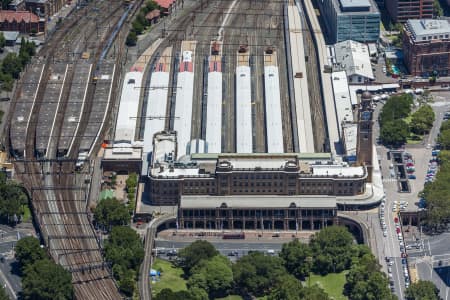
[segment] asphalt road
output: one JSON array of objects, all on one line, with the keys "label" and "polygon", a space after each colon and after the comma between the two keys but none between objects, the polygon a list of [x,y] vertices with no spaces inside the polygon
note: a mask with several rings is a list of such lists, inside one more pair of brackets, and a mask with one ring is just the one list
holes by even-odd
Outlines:
[{"label": "asphalt road", "polygon": [[[271,242],[251,242],[240,240],[228,241],[224,241],[220,240],[218,241],[210,241],[216,248],[221,254],[229,257],[232,262],[241,257],[245,255],[250,251],[258,251],[262,252],[267,253],[268,250],[273,250],[274,253],[280,253],[283,243],[287,243],[287,240],[282,240]],[[192,243],[190,242],[171,241],[156,239],[155,242],[155,247],[158,249],[164,249],[166,253],[160,255],[163,257],[167,257],[166,252],[172,249],[178,250],[187,246]],[[236,252],[232,257],[230,254],[231,252]]]},{"label": "asphalt road", "polygon": [[[428,144],[434,144],[441,125],[444,112],[450,109],[450,102],[445,101],[450,97],[450,92],[444,93],[433,93],[434,97],[434,101],[431,105],[436,113],[436,120],[430,134],[426,136],[424,142],[416,145],[406,145],[405,150],[412,154],[416,169],[415,174],[417,178],[409,181],[411,188],[411,193],[403,193],[399,192],[397,180],[393,178],[389,167],[392,161],[387,159],[387,149],[383,146],[377,145],[377,153],[380,164],[383,177],[383,183],[386,196],[386,202],[384,211],[387,230],[387,237],[384,237],[380,225],[380,220],[377,211],[367,212],[366,220],[372,224],[371,231],[375,235],[377,243],[377,253],[384,270],[387,271],[387,266],[384,257],[393,257],[395,262],[392,267],[395,292],[400,299],[403,299],[405,287],[405,277],[403,271],[400,248],[400,242],[397,236],[394,220],[396,213],[392,209],[394,201],[404,201],[408,202],[407,210],[417,210],[418,194],[423,188],[429,160],[431,159],[431,150]],[[445,237],[440,236],[429,238],[424,238],[423,243],[423,248],[407,250],[410,256],[409,263],[410,266],[417,265],[418,274],[420,279],[432,279],[440,289],[442,294],[446,289],[439,280],[437,273],[433,272],[434,276],[430,276],[430,263],[428,262],[428,268],[425,266],[430,259],[423,259],[424,255],[429,257],[435,248],[436,253],[448,251],[448,244]],[[408,233],[408,240],[405,240],[405,246],[412,243],[412,236],[417,237],[421,236],[416,230],[412,234]],[[374,128],[374,138],[379,137],[379,123],[375,121]],[[378,105],[375,110],[374,121],[376,120],[382,105]],[[404,232],[406,228],[402,228]]]}]

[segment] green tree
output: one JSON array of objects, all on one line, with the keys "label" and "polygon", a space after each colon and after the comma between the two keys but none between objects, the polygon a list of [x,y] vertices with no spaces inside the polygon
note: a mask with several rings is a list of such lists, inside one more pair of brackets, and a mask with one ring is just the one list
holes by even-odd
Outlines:
[{"label": "green tree", "polygon": [[428,281],[419,280],[418,282],[414,283],[412,283],[405,293],[405,296],[407,300],[438,300],[440,299],[439,295],[439,291],[438,289],[432,282]]},{"label": "green tree", "polygon": [[390,97],[385,104],[382,109],[380,113],[380,125],[383,126],[385,122],[399,120],[397,119],[402,119],[406,117],[410,114],[413,103],[413,99],[412,95],[406,94],[402,94],[404,95],[399,95]]},{"label": "green tree", "polygon": [[425,104],[420,107],[417,111],[412,114],[411,123],[411,129],[414,133],[419,134],[423,134],[428,133],[431,128],[432,128],[434,120],[435,120],[435,114],[431,106],[427,104]]},{"label": "green tree", "polygon": [[157,297],[153,297],[153,299],[158,300],[209,300],[209,298],[206,292],[206,291],[196,288],[189,289],[188,291],[181,291],[175,292],[167,288],[162,290],[155,296]]},{"label": "green tree", "polygon": [[191,269],[197,265],[201,260],[206,260],[211,258],[219,254],[219,253],[212,244],[206,241],[198,240],[193,243],[179,251],[178,256],[180,265],[183,269],[186,274],[189,275],[191,274]]},{"label": "green tree", "polygon": [[3,60],[1,69],[3,73],[10,74],[14,79],[18,79],[21,71],[22,69],[22,65],[19,59],[15,53],[8,53]]},{"label": "green tree", "polygon": [[39,260],[30,265],[25,268],[24,276],[22,281],[23,293],[23,299],[28,300],[26,299],[52,300],[57,299],[62,300],[66,299],[69,300],[73,299],[74,295],[72,283],[72,275],[61,266],[52,262],[52,261],[46,259],[44,260]]},{"label": "green tree", "polygon": [[[388,281],[386,275],[380,271],[381,266],[378,263],[375,257],[371,253],[367,253],[360,257],[357,262],[353,264],[350,270],[346,276],[345,293],[350,299],[359,300],[373,299],[374,300],[384,300],[397,299],[392,294],[388,288]],[[366,252],[364,251],[360,253]]]},{"label": "green tree", "polygon": [[135,46],[137,43],[137,35],[135,31],[133,30],[131,30],[126,39],[126,45],[130,47],[133,46]]},{"label": "green tree", "polygon": [[130,215],[125,205],[120,202],[114,198],[105,198],[107,199],[102,199],[94,210],[94,217],[96,222],[101,225],[107,227],[118,225],[128,225],[130,220]]},{"label": "green tree", "polygon": [[385,122],[382,126],[380,132],[380,137],[384,144],[398,146],[404,144],[407,140],[408,135],[409,137],[409,130],[408,126],[405,121],[401,120],[389,121]]},{"label": "green tree", "polygon": [[433,5],[433,14],[435,17],[439,17],[443,16],[444,12],[439,1],[440,0],[434,0]]},{"label": "green tree", "polygon": [[3,33],[4,32],[0,32],[0,48],[4,48],[6,45],[6,40]]},{"label": "green tree", "polygon": [[280,279],[278,283],[268,296],[268,300],[300,300],[304,299],[302,293],[303,287],[300,281],[291,275],[286,275]]},{"label": "green tree", "polygon": [[295,240],[283,245],[280,253],[280,257],[284,260],[284,265],[288,272],[293,275],[300,280],[304,280],[306,276],[307,276],[311,269],[311,260],[309,259],[312,255],[312,252],[310,248],[307,244],[301,243],[297,238]]},{"label": "green tree", "polygon": [[444,131],[441,127],[440,135],[439,133],[438,141],[443,149],[450,150],[450,129],[446,129],[447,125],[446,123]]},{"label": "green tree", "polygon": [[313,267],[313,271],[318,274],[325,275],[331,272],[338,273],[350,267],[355,251],[353,245],[353,237],[349,231],[343,226],[331,226],[323,229],[311,238],[310,245],[314,256]]},{"label": "green tree", "polygon": [[236,286],[242,293],[242,294],[249,293],[255,296],[261,296],[269,294],[270,290],[276,286],[281,278],[287,274],[286,270],[283,265],[283,261],[280,257],[267,256],[258,252],[254,252],[239,259],[236,264],[233,265],[233,273]]},{"label": "green tree", "polygon": [[211,299],[220,298],[227,296],[233,285],[233,275],[230,261],[225,257],[221,255],[217,255],[207,260],[202,260],[195,266],[191,270],[192,275],[189,278],[188,283],[188,287],[197,287],[206,291]]},{"label": "green tree", "polygon": [[134,188],[136,188],[138,183],[138,177],[136,173],[131,173],[128,177],[126,181],[126,185],[127,189]]},{"label": "green tree", "polygon": [[18,261],[23,269],[37,261],[47,258],[47,254],[43,248],[41,248],[40,243],[38,239],[34,237],[24,237],[17,242],[15,248],[15,256]]},{"label": "green tree", "polygon": [[7,293],[4,287],[0,286],[0,300],[10,300],[10,298]]},{"label": "green tree", "polygon": [[16,222],[17,217],[23,214],[23,206],[27,204],[28,198],[24,191],[23,187],[14,182],[8,182],[0,185],[0,215],[5,218],[6,218],[8,222]]},{"label": "green tree", "polygon": [[115,265],[117,264],[124,268],[122,270],[132,269],[137,271],[144,257],[144,251],[141,239],[137,233],[132,228],[123,226],[117,226],[113,228],[109,237],[105,244],[105,253],[106,259]]}]

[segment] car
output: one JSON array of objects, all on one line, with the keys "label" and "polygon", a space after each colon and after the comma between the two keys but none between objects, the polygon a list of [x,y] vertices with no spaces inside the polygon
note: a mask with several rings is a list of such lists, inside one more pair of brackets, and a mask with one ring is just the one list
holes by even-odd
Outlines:
[{"label": "car", "polygon": [[238,256],[239,255],[238,251],[232,251],[228,253],[228,256]]},{"label": "car", "polygon": [[395,286],[393,285],[392,284],[391,288],[390,288],[392,293],[396,292],[395,291]]},{"label": "car", "polygon": [[409,174],[408,177],[408,179],[412,180],[416,179],[416,175],[412,174]]},{"label": "car", "polygon": [[402,240],[402,238],[403,238],[401,233],[399,233],[398,236],[398,240]]},{"label": "car", "polygon": [[399,234],[400,234],[401,230],[398,226],[396,229],[396,233]]},{"label": "car", "polygon": [[275,250],[271,249],[269,249],[268,251],[267,249],[267,254],[272,256],[275,255]]},{"label": "car", "polygon": [[392,273],[392,267],[388,267],[388,273]]},{"label": "car", "polygon": [[407,263],[406,258],[402,258],[401,263],[402,261],[403,266],[404,265]]},{"label": "car", "polygon": [[414,167],[414,164],[411,162],[407,162],[406,165],[408,167]]},{"label": "car", "polygon": [[409,283],[405,283],[405,287],[408,288],[409,288],[410,284]]},{"label": "car", "polygon": [[411,250],[412,248],[412,246],[410,245],[406,245],[406,249],[408,250]]},{"label": "car", "polygon": [[387,231],[385,229],[383,232],[383,236],[386,237],[387,237]]},{"label": "car", "polygon": [[391,278],[393,277],[392,273],[388,273],[388,277]]},{"label": "car", "polygon": [[388,262],[388,266],[393,266],[394,265],[394,261],[392,260]]}]

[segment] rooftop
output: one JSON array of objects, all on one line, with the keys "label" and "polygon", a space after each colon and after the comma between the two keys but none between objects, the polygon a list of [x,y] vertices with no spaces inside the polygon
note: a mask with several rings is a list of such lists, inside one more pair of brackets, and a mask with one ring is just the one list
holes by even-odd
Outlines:
[{"label": "rooftop", "polygon": [[0,22],[5,22],[5,21],[9,22],[13,22],[15,21],[19,23],[23,21],[23,22],[27,23],[34,22],[39,22],[39,17],[36,15],[30,12],[26,11],[19,11],[1,10],[0,13]]},{"label": "rooftop", "polygon": [[336,208],[336,198],[332,196],[268,196],[264,195],[250,196],[245,195],[231,196],[209,196],[194,195],[196,196],[181,195],[180,207],[185,209],[192,208],[217,208],[221,207],[226,208],[286,208],[290,207],[311,208]]},{"label": "rooftop", "polygon": [[339,14],[360,14],[375,13],[379,13],[377,5],[371,0],[329,0],[333,2],[333,5],[338,13]]},{"label": "rooftop", "polygon": [[123,81],[122,94],[120,99],[119,110],[118,112],[114,139],[115,143],[127,143],[131,144],[134,143],[135,137],[136,122],[138,113],[139,100],[141,89],[140,90],[143,74],[140,72],[127,72]]},{"label": "rooftop", "polygon": [[352,122],[354,121],[353,115],[352,106],[346,73],[345,71],[341,71],[337,72],[332,72],[332,79],[334,98],[337,116],[339,127],[338,129],[342,137],[341,127],[343,123]]},{"label": "rooftop", "polygon": [[353,10],[357,10],[359,11],[364,9],[365,10],[369,10],[371,5],[369,1],[370,0],[340,0],[341,7],[343,11]]},{"label": "rooftop", "polygon": [[17,31],[3,31],[3,34],[6,41],[16,41],[19,35],[19,32]]},{"label": "rooftop", "polygon": [[427,19],[415,20],[417,19],[412,19],[407,21],[406,28],[412,35],[415,40],[427,40],[431,40],[449,38],[450,30],[450,25],[448,20]]},{"label": "rooftop", "polygon": [[365,175],[365,171],[364,167],[360,166],[361,167],[350,167],[343,165],[313,165],[312,167],[313,171],[313,175],[320,176],[339,176],[346,177],[357,176],[361,177]]},{"label": "rooftop", "polygon": [[343,128],[343,135],[345,151],[346,156],[356,156],[357,154],[357,139],[358,125],[354,123],[352,124],[346,124]]},{"label": "rooftop", "polygon": [[368,48],[365,44],[350,40],[340,42],[335,45],[335,54],[337,63],[341,64],[342,68],[347,72],[347,76],[355,75],[370,79],[374,79]]}]

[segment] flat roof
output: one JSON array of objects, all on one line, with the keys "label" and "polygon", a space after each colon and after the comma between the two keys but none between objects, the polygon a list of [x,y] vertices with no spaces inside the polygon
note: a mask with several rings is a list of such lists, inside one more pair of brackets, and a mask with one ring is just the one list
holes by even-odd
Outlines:
[{"label": "flat roof", "polygon": [[363,176],[365,173],[364,167],[361,166],[357,167],[351,167],[339,165],[312,165],[313,175],[320,176],[340,176],[344,177],[359,176]]},{"label": "flat roof", "polygon": [[238,209],[241,208],[245,209],[246,208],[284,208],[293,207],[308,208],[331,209],[336,208],[336,197],[330,196],[291,196],[247,195],[223,196],[181,195],[180,208],[184,209],[195,208],[208,208],[212,209],[221,207],[234,208]]},{"label": "flat roof", "polygon": [[343,127],[343,136],[345,152],[346,156],[356,156],[357,154],[357,143],[358,125],[356,124],[348,124]]},{"label": "flat roof", "polygon": [[369,51],[367,45],[351,40],[347,40],[335,44],[335,49],[336,61],[346,70],[347,76],[351,76],[355,75],[370,79],[374,79],[370,58]]},{"label": "flat roof", "polygon": [[266,131],[267,137],[266,141],[268,153],[283,153],[284,149],[282,123],[281,105],[279,76],[278,71],[278,67],[270,65],[264,67],[264,75],[265,103]]},{"label": "flat roof", "polygon": [[[152,72],[149,90],[147,97],[146,117],[144,131],[144,153],[149,153],[152,151],[154,134],[165,129],[166,118],[158,118],[158,115],[162,117],[166,116],[167,110],[169,76],[169,72]],[[148,118],[154,116],[157,118]]]},{"label": "flat roof", "polygon": [[7,41],[16,41],[19,35],[19,31],[2,31],[5,39]]},{"label": "flat roof", "polygon": [[262,158],[257,156],[251,157],[253,156],[243,157],[219,157],[219,161],[218,164],[225,161],[230,162],[234,169],[253,169],[257,168],[266,169],[284,169],[287,162],[295,159],[297,157],[294,155],[287,155],[284,157],[272,157],[269,159],[260,159]]},{"label": "flat roof", "polygon": [[236,153],[253,153],[253,143],[252,120],[251,77],[251,71],[249,66],[238,66],[236,69],[236,140]]},{"label": "flat roof", "polygon": [[136,127],[136,123],[138,119],[138,111],[143,74],[142,72],[127,72],[123,81],[122,90],[119,107],[116,124],[114,142],[117,143],[129,143],[131,146],[135,140]]},{"label": "flat roof", "polygon": [[207,102],[206,125],[206,133],[207,153],[222,153],[222,104],[223,98],[222,91],[223,93],[222,80],[222,72],[208,72]]},{"label": "flat roof", "polygon": [[178,147],[178,158],[179,158],[187,154],[187,145],[191,138],[192,107],[193,95],[194,72],[179,72],[177,79],[177,92],[176,97],[175,112],[174,129],[177,133]]},{"label": "flat roof", "polygon": [[103,159],[108,160],[141,160],[142,158],[142,148],[140,147],[124,147],[122,148],[116,147],[112,148],[106,148],[104,152]]},{"label": "flat roof", "polygon": [[[422,41],[422,38],[426,38],[426,40],[444,39],[449,39],[450,29],[450,25],[448,20],[431,19],[411,19],[407,21],[406,27],[412,34],[414,39],[418,41]],[[447,37],[444,36],[447,35]]]},{"label": "flat roof", "polygon": [[260,157],[264,159],[272,157],[286,157],[286,155],[292,155],[296,156],[300,160],[331,160],[331,153],[322,153],[318,152],[316,153],[283,153],[279,154],[275,153],[253,153],[249,154],[229,153],[218,154],[214,153],[196,154],[192,154],[191,157],[193,160],[200,159],[198,160],[205,159],[216,159],[220,157],[220,156],[225,157],[246,157],[251,156]]},{"label": "flat roof", "polygon": [[339,125],[338,130],[342,137],[342,123],[352,123],[354,120],[353,115],[352,104],[348,84],[346,73],[345,71],[341,71],[337,72],[332,72],[332,79],[334,98],[336,110],[337,120]]},{"label": "flat roof", "polygon": [[[298,137],[299,151],[307,153],[314,152],[314,137],[312,128],[312,124],[310,102],[310,97],[308,87],[308,73],[305,58],[305,52],[303,36],[303,28],[298,7],[292,5],[288,5],[289,29],[289,33],[291,52],[293,77],[296,117],[297,133]],[[301,76],[295,76],[301,73]]]},{"label": "flat roof", "polygon": [[371,3],[367,0],[339,0],[343,8],[355,8],[370,7]]}]

